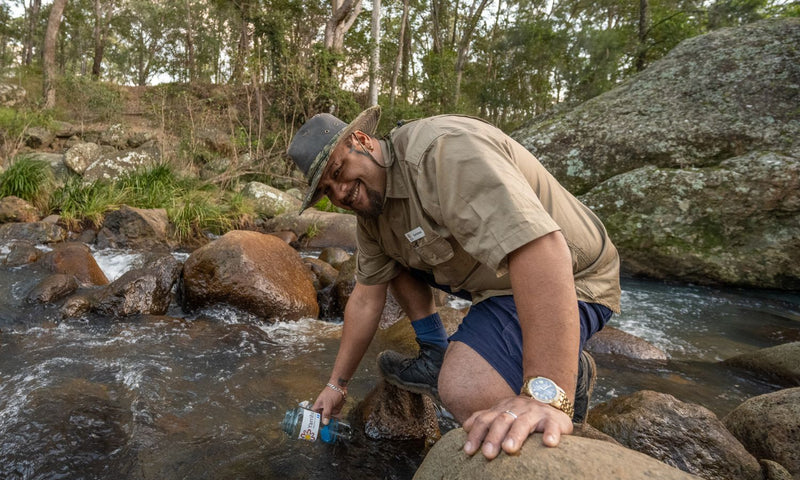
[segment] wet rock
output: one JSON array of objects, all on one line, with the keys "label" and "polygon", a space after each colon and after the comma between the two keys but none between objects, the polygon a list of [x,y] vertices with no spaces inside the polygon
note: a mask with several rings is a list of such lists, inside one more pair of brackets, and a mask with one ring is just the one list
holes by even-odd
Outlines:
[{"label": "wet rock", "polygon": [[169,223],[166,209],[141,209],[124,205],[120,209],[106,215],[101,229],[97,235],[96,243],[99,248],[128,248],[140,250],[155,250],[166,251],[170,248],[167,236],[167,230]]},{"label": "wet rock", "polygon": [[26,201],[15,196],[8,196],[0,199],[0,223],[17,222],[35,222],[40,219],[40,215],[38,211],[33,205]]},{"label": "wet rock", "polygon": [[286,194],[282,191],[265,184],[258,182],[249,182],[242,190],[242,195],[255,201],[256,209],[260,214],[266,217],[271,218],[284,213],[291,212],[295,213],[300,210],[302,203],[293,197]]},{"label": "wet rock", "polygon": [[103,152],[103,148],[95,143],[89,142],[77,144],[69,148],[64,155],[64,162],[71,171],[81,175],[88,169],[90,165],[98,159]]},{"label": "wet rock", "polygon": [[327,247],[322,250],[318,258],[334,267],[336,270],[340,269],[342,265],[349,260],[351,256],[348,252],[341,248],[335,247]]},{"label": "wet rock", "polygon": [[92,306],[92,310],[105,315],[121,317],[142,314],[163,315],[167,310],[172,299],[171,291],[180,273],[180,264],[170,255],[166,255],[143,267],[128,271],[109,285],[98,295],[97,300]]},{"label": "wet rock", "polygon": [[179,302],[186,312],[207,305],[226,303],[266,319],[282,318],[292,320],[304,317],[317,317],[319,309],[310,273],[295,250],[274,236],[248,231],[232,231],[193,252],[185,263],[179,290]]},{"label": "wet rock", "polygon": [[49,148],[56,136],[48,129],[40,127],[32,127],[26,129],[24,133],[24,141],[27,146],[34,149],[41,148]]},{"label": "wet rock", "polygon": [[56,245],[52,251],[48,252],[42,257],[41,262],[48,270],[54,273],[65,274],[74,276],[80,284],[85,286],[96,285],[104,285],[108,284],[108,279],[100,268],[93,256],[88,246],[82,243],[73,242]]},{"label": "wet rock", "polygon": [[[402,317],[397,321],[389,325],[381,326],[376,334],[375,341],[377,346],[382,350],[390,349],[398,351],[405,354],[416,356],[418,352],[418,345],[415,340],[416,336],[408,318],[409,317]],[[453,334],[457,330],[458,326],[466,314],[467,310],[461,310],[452,308],[448,306],[438,307],[438,311],[448,336]]]},{"label": "wet rock", "polygon": [[92,304],[90,295],[86,294],[77,294],[70,297],[65,301],[60,310],[61,316],[66,319],[77,318],[90,311]]},{"label": "wet rock", "polygon": [[27,296],[28,302],[35,303],[52,303],[71,294],[76,291],[78,287],[78,283],[73,275],[63,274],[53,274],[48,276],[37,285]]},{"label": "wet rock", "polygon": [[425,439],[430,443],[436,442],[441,435],[438,424],[434,403],[428,396],[412,393],[385,382],[381,381],[366,397],[359,405],[354,413],[360,420],[367,436],[373,439],[396,440]]},{"label": "wet rock", "polygon": [[11,107],[21,104],[25,99],[27,94],[25,89],[20,86],[8,83],[0,82],[0,106]]},{"label": "wet rock", "polygon": [[640,453],[609,442],[575,436],[562,436],[558,448],[545,447],[542,443],[542,435],[538,433],[531,435],[525,442],[519,455],[510,456],[502,452],[493,461],[487,461],[480,452],[470,457],[464,453],[463,446],[466,440],[466,434],[460,427],[448,433],[432,447],[414,476],[414,480],[475,480],[479,479],[516,480],[523,478],[534,480],[575,479],[636,480],[646,478],[657,478],[663,480],[686,480],[698,478]]},{"label": "wet rock", "polygon": [[9,240],[24,240],[34,244],[48,244],[62,241],[66,239],[67,231],[59,226],[45,222],[30,222],[28,223],[10,223],[0,224],[0,241]]},{"label": "wet rock", "polygon": [[627,447],[646,454],[684,471],[695,474],[706,479],[733,480],[741,479],[758,480],[762,479],[761,468],[757,461],[727,429],[711,411],[699,405],[681,402],[671,395],[648,391],[640,391],[628,396],[616,398],[590,410],[588,418],[589,423]]},{"label": "wet rock", "polygon": [[800,387],[783,390],[751,398],[746,401],[729,413],[723,420],[728,429],[756,458],[772,460],[783,466],[796,478],[800,478],[800,417]]},{"label": "wet rock", "polygon": [[792,342],[739,355],[726,360],[722,363],[735,367],[743,369],[763,377],[766,377],[785,386],[795,386],[800,385],[800,342]]},{"label": "wet rock", "polygon": [[84,183],[90,183],[98,180],[109,181],[113,181],[121,177],[122,175],[134,172],[139,169],[151,167],[157,163],[159,159],[158,152],[151,149],[142,147],[138,149],[109,154],[103,154],[97,159],[89,165],[83,173],[83,177]]},{"label": "wet rock", "polygon": [[[346,305],[355,286],[356,281],[355,277],[356,261],[356,257],[354,254],[350,259],[341,265],[336,279],[332,285],[319,293],[327,297],[324,301],[328,317],[342,317]],[[385,328],[393,324],[402,317],[403,313],[402,309],[392,293],[389,290],[381,318],[381,328]]]},{"label": "wet rock", "polygon": [[4,265],[11,267],[29,264],[37,261],[41,255],[41,251],[37,249],[33,243],[22,240],[16,240],[8,243],[6,246],[9,250],[7,255],[4,260]]},{"label": "wet rock", "polygon": [[286,213],[266,221],[264,227],[266,231],[283,231],[288,230],[292,231],[298,236],[300,244],[308,248],[340,247],[349,250],[356,250],[356,215],[319,211],[312,208],[299,215],[295,212]]},{"label": "wet rock", "polygon": [[334,267],[323,261],[317,258],[309,257],[303,257],[302,260],[310,270],[313,276],[313,280],[314,286],[317,291],[327,288],[335,282],[339,272]]},{"label": "wet rock", "polygon": [[600,353],[620,355],[635,359],[644,360],[667,360],[668,356],[665,352],[646,341],[640,338],[610,326],[606,326],[586,343],[586,349],[592,353]]}]

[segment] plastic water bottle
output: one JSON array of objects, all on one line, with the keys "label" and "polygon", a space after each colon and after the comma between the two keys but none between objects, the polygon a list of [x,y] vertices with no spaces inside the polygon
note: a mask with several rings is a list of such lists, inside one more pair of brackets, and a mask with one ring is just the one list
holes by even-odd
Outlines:
[{"label": "plastic water bottle", "polygon": [[352,430],[349,425],[332,417],[327,425],[322,425],[321,420],[321,414],[306,408],[302,405],[288,410],[281,424],[282,430],[292,438],[313,442],[320,441],[326,443],[335,443],[352,439]]}]

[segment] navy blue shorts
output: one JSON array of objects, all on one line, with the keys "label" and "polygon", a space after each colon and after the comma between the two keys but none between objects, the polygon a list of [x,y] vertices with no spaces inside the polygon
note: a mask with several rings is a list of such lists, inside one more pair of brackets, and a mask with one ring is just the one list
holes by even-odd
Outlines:
[{"label": "navy blue shorts", "polygon": [[[465,343],[483,357],[505,380],[514,392],[520,392],[523,380],[522,355],[522,334],[513,296],[501,296],[489,298],[472,306],[456,332],[448,340]],[[586,341],[594,334],[602,329],[612,315],[612,310],[602,305],[578,301],[580,317],[580,349],[582,350]]]}]

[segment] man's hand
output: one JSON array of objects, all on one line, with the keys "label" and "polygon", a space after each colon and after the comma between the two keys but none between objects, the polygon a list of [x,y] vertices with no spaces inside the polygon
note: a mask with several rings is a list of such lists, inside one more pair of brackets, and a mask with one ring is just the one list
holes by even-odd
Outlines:
[{"label": "man's hand", "polygon": [[344,396],[340,393],[326,386],[320,393],[317,398],[311,409],[312,410],[320,413],[322,418],[322,424],[327,426],[332,416],[336,416],[340,413],[345,402]]},{"label": "man's hand", "polygon": [[490,460],[498,455],[501,447],[508,454],[512,455],[518,453],[524,442],[532,432],[543,432],[543,444],[550,447],[557,447],[562,434],[572,434],[573,424],[567,414],[553,407],[524,396],[513,396],[501,401],[491,409],[477,411],[462,424],[468,435],[464,450],[468,455],[472,455],[480,449],[483,455]]}]

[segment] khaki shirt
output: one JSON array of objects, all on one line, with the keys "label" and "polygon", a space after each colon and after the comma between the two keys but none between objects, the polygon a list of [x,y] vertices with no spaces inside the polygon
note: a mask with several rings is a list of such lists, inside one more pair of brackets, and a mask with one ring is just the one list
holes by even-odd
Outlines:
[{"label": "khaki shirt", "polygon": [[480,120],[464,116],[444,115],[411,122],[395,129],[382,144],[387,167],[387,185],[383,213],[375,220],[358,219],[357,280],[363,284],[372,285],[388,282],[403,268],[419,269],[433,275],[437,283],[469,292],[476,303],[492,296],[512,294],[507,265],[507,254],[546,234],[561,230],[571,251],[576,291],[579,300],[602,304],[619,313],[619,257],[602,223],[590,210],[564,189],[528,150],[498,129]]}]

